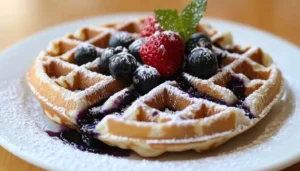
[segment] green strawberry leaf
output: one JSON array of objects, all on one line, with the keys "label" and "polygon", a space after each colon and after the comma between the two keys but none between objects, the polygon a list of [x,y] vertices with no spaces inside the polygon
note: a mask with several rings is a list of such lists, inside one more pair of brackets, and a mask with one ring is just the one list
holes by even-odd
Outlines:
[{"label": "green strawberry leaf", "polygon": [[170,30],[176,32],[178,32],[182,38],[186,41],[196,32],[196,28],[206,9],[207,1],[208,0],[194,0],[184,8],[180,16],[178,14],[177,10],[170,10],[166,9],[154,10],[156,19],[160,25],[161,26],[162,26],[164,30]]}]

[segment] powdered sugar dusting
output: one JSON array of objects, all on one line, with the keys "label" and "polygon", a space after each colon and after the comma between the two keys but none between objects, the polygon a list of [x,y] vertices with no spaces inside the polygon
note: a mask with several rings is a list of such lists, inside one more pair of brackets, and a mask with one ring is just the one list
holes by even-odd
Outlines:
[{"label": "powdered sugar dusting", "polygon": [[[287,116],[286,115],[281,118],[276,118],[276,115],[272,114],[272,119],[277,119],[279,120],[273,123],[269,129],[259,129],[262,130],[268,130],[266,135],[261,138],[257,138],[257,141],[251,141],[249,142],[250,146],[243,146],[243,147],[236,150],[237,145],[228,149],[233,149],[232,151],[226,152],[228,151],[225,152],[226,156],[226,158],[222,158],[223,153],[219,154],[219,152],[218,151],[216,155],[213,155],[214,159],[206,160],[206,158],[212,158],[205,156],[201,155],[203,158],[200,160],[195,159],[196,162],[192,161],[184,161],[191,155],[185,155],[179,160],[176,161],[176,165],[178,164],[181,166],[175,168],[175,162],[172,162],[172,158],[175,158],[172,156],[166,159],[168,160],[162,164],[160,159],[164,159],[163,158],[158,158],[159,162],[156,162],[160,164],[158,165],[152,161],[145,161],[146,164],[139,164],[145,162],[143,161],[139,163],[135,162],[132,162],[131,158],[127,159],[126,158],[124,163],[120,162],[120,166],[111,166],[113,162],[115,161],[111,162],[110,158],[105,158],[105,160],[106,161],[97,159],[93,160],[95,158],[88,158],[93,162],[86,164],[87,160],[83,159],[78,161],[83,161],[84,163],[84,167],[80,167],[76,162],[77,167],[74,169],[79,169],[82,168],[86,169],[86,167],[97,165],[96,161],[101,162],[105,162],[105,164],[102,163],[102,168],[105,167],[110,167],[103,170],[110,169],[120,170],[121,166],[123,167],[122,170],[127,170],[126,169],[126,165],[133,165],[133,167],[137,167],[136,169],[142,170],[140,169],[148,170],[144,168],[150,168],[151,165],[151,170],[157,169],[156,170],[161,167],[165,167],[169,169],[175,170],[177,169],[184,170],[182,169],[189,170],[195,170],[195,168],[199,169],[199,163],[207,170],[223,169],[229,166],[230,166],[232,170],[236,169],[237,170],[242,170],[237,168],[237,167],[241,166],[240,163],[236,163],[236,160],[239,159],[248,165],[249,163],[249,167],[253,166],[255,164],[262,164],[261,160],[259,157],[254,159],[248,155],[243,154],[239,156],[235,156],[232,154],[239,154],[240,152],[243,153],[251,148],[257,148],[254,146],[262,146],[262,143],[270,139],[271,136],[276,137],[277,139],[281,139],[274,136],[272,135],[276,134],[273,130],[280,130],[277,132],[281,133],[280,131],[281,125],[278,123],[282,123],[285,118],[287,118]],[[12,92],[18,95],[22,96],[22,100],[24,96],[28,97],[27,96],[32,98],[30,94],[23,94],[11,89],[7,90],[6,91],[8,85],[8,87],[16,86],[21,88],[23,92],[27,92],[27,88],[25,85],[23,88],[23,82],[21,79],[20,87],[18,81],[12,82],[10,85],[10,82],[5,82],[3,88],[1,83],[0,86],[0,93],[4,92],[4,93],[0,95],[7,96],[6,92]],[[70,162],[65,160],[61,160],[57,162],[51,162],[59,165],[61,161],[62,162],[66,163],[69,170],[69,168],[73,169],[75,168],[73,166],[69,166]],[[267,147],[266,149],[270,151],[264,151],[264,149],[257,150],[252,153],[256,154],[259,152],[266,152],[272,151],[272,155],[273,154],[273,150],[276,151],[276,149],[270,150],[272,149]],[[67,159],[73,162],[72,157],[79,157],[75,155],[72,155],[67,156],[58,156],[63,159]],[[94,74],[88,74],[88,72],[83,71],[85,76],[86,75],[93,77],[96,75]],[[26,110],[18,111],[18,113],[23,113],[27,114],[27,113],[30,109]],[[28,104],[22,106],[22,108],[26,108],[31,107],[30,103],[26,103]],[[28,119],[23,122],[27,124],[34,119]],[[85,92],[89,92],[89,93],[93,92],[93,91],[92,87]],[[212,164],[212,166],[206,165],[202,162],[203,160],[207,163]],[[280,107],[284,106],[288,106],[291,108],[288,104],[287,105],[285,100],[284,103]],[[2,136],[1,130],[8,132],[7,135],[10,132],[4,129],[0,129],[0,136],[1,134]],[[260,133],[263,131],[255,131],[255,129],[250,131],[252,133],[256,132]],[[3,106],[4,105],[9,102],[4,103],[6,102],[1,100],[0,102],[3,102]],[[5,113],[10,113],[10,115],[14,115],[12,113],[8,112],[5,109]],[[172,92],[176,94],[181,93],[178,91],[177,91]],[[0,127],[5,127],[4,123],[2,123],[2,126],[0,123]],[[31,115],[36,118],[40,115]],[[19,125],[19,119],[18,121],[14,123]],[[27,137],[33,138],[36,136],[28,136]],[[22,148],[28,150],[33,148]],[[62,148],[62,151],[66,151],[68,155],[68,150],[63,150]],[[220,163],[216,162],[216,160],[218,160],[222,162]],[[14,127],[8,125],[7,128]],[[36,103],[35,105],[40,109],[40,108]],[[35,112],[33,110],[32,113],[30,111],[30,115],[31,114]],[[286,111],[282,113],[291,113]],[[0,137],[0,142],[2,142],[1,136]],[[46,157],[45,161],[49,161]],[[228,165],[223,165],[221,164],[225,163]],[[91,168],[91,170],[95,170],[95,168]],[[275,134],[268,134],[269,133],[270,133],[271,132]],[[80,92],[78,93],[74,93],[76,94],[80,94]],[[13,99],[17,101],[19,100],[17,99]],[[22,104],[24,102],[22,102],[18,104]],[[299,120],[295,122],[299,123]],[[263,124],[265,126],[269,124]],[[271,127],[273,126],[277,127],[275,128]],[[175,141],[171,140],[169,141],[173,142]],[[197,154],[197,157],[199,157],[199,154]],[[229,158],[231,159],[227,159],[227,155]],[[264,159],[263,156],[259,156]],[[110,166],[106,166],[107,163]],[[244,143],[245,136],[243,140]],[[11,103],[16,103],[14,102],[10,102]],[[221,168],[216,168],[216,167],[220,167]],[[18,119],[22,118],[18,117]],[[250,136],[251,138],[254,136]],[[51,158],[53,158],[52,156],[51,154]],[[81,69],[77,70],[80,71]],[[24,134],[28,135],[27,133]],[[296,138],[295,143],[297,140]],[[61,153],[58,154],[62,155]],[[24,127],[23,130],[25,130]],[[298,86],[299,88],[299,83]],[[286,129],[285,132],[286,134]],[[13,136],[8,136],[11,137]],[[299,136],[294,136],[297,137]],[[256,142],[254,143],[251,142]],[[41,149],[40,152],[42,151]],[[84,156],[87,157],[89,156]],[[124,168],[125,165],[125,169]]]},{"label": "powdered sugar dusting", "polygon": [[53,109],[62,114],[65,115],[65,111],[66,112],[64,108],[56,106],[49,102],[48,99],[47,99],[39,94],[31,84],[29,82],[29,87],[30,87],[32,92],[40,99],[46,103],[47,105],[52,107]]},{"label": "powdered sugar dusting", "polygon": [[[156,33],[155,32],[156,35],[161,36],[167,37],[170,40],[168,41],[173,41],[179,38],[173,32],[169,31],[164,31],[166,32]],[[90,73],[89,75],[89,71],[85,70],[81,70],[84,68],[80,68],[80,67],[74,70],[76,71],[76,75],[78,70],[78,73],[83,73],[84,77],[90,78],[94,78],[98,76],[97,75],[96,73]],[[74,96],[82,97],[83,99],[87,92],[89,94],[94,92],[92,86],[89,88],[85,89],[85,91],[81,91],[85,93],[81,93],[79,92]],[[172,119],[171,121],[175,123],[173,124],[182,124],[183,121],[177,117],[180,115],[176,115],[181,112],[179,112],[175,115],[171,115]],[[172,91],[175,90],[171,88],[167,88],[166,91],[170,91],[167,93],[174,94],[179,97],[181,95],[179,91]],[[92,104],[86,104],[82,105],[82,103],[86,103],[83,100],[83,102],[79,104],[79,105],[83,106],[79,110],[83,109],[83,107],[88,107],[88,106]],[[121,36],[123,33],[123,37],[124,36],[123,32],[119,32],[114,34],[116,36]],[[247,57],[251,51],[250,49],[243,57]],[[204,120],[207,122],[208,122],[212,121],[207,118],[209,117],[207,117],[202,120]],[[67,83],[73,84],[74,82],[74,80],[70,79],[71,81]],[[71,74],[66,76],[67,79],[69,75],[70,77],[68,78],[73,78],[73,75],[72,76]],[[162,47],[159,47],[160,50],[164,50],[166,48]],[[156,111],[153,108],[149,110],[151,112]],[[102,93],[102,95],[109,96],[108,94],[104,93]],[[154,115],[152,113],[148,113],[148,110],[146,113],[150,115]],[[77,98],[74,100],[78,102],[80,100]],[[100,131],[100,135],[104,135],[104,133]],[[138,123],[138,125],[142,125],[144,123],[140,122],[142,123]],[[215,115],[209,118],[213,118],[218,115]],[[159,113],[161,114],[156,116],[159,116],[163,114],[164,113]],[[190,118],[188,122],[192,122]],[[194,108],[197,104],[196,105],[192,105]],[[204,104],[207,104],[211,102],[208,102]],[[203,103],[199,103],[200,106]],[[123,52],[122,52],[121,55],[125,53]],[[227,116],[229,115],[225,115],[225,117]],[[105,87],[101,87],[104,88],[105,90]],[[255,50],[252,51],[255,52]],[[129,62],[127,61],[126,61],[127,63]],[[243,117],[245,117],[244,114]],[[238,128],[237,131],[239,131]],[[194,112],[189,112],[192,113]],[[201,120],[203,119],[198,119]],[[200,135],[202,134],[197,134]]]},{"label": "powdered sugar dusting", "polygon": [[173,114],[176,112],[167,108],[163,111],[166,113]]},{"label": "powdered sugar dusting", "polygon": [[152,35],[156,37],[159,36],[160,32],[158,31],[157,31]]},{"label": "powdered sugar dusting", "polygon": [[0,103],[1,101],[0,111],[4,111],[0,116],[0,142],[3,146],[16,149],[16,151],[21,151],[27,158],[34,157],[41,164],[47,163],[51,165],[59,167],[51,170],[99,170],[100,167],[103,170],[165,170],[169,169],[174,170],[230,170],[253,170],[259,166],[263,166],[270,161],[278,161],[278,156],[282,156],[283,149],[288,154],[300,151],[299,150],[298,144],[292,142],[299,142],[300,137],[297,128],[300,122],[299,111],[299,92],[300,83],[296,84],[297,77],[292,75],[288,79],[291,84],[287,89],[286,94],[282,101],[272,110],[270,114],[255,127],[212,152],[202,154],[187,152],[176,154],[167,154],[159,158],[152,160],[146,159],[142,160],[138,157],[121,159],[102,155],[97,155],[85,152],[81,152],[50,138],[42,131],[44,127],[48,127],[41,118],[42,114],[41,108],[35,99],[29,92],[24,80],[20,80],[9,82],[0,82]]},{"label": "powdered sugar dusting", "polygon": [[159,51],[163,54],[167,53],[166,52],[166,50],[164,46],[164,45],[160,45],[159,47]]},{"label": "powdered sugar dusting", "polygon": [[154,27],[156,30],[160,29],[160,27],[159,23],[156,23],[154,26]]},{"label": "powdered sugar dusting", "polygon": [[111,64],[109,65],[117,65],[115,64],[120,62],[121,63],[125,62],[125,63],[130,65],[130,63],[131,65],[133,61],[132,58],[128,58],[127,55],[128,57],[128,53],[125,51],[123,51],[117,54],[117,55],[123,58],[112,58],[111,62],[110,62]]},{"label": "powdered sugar dusting", "polygon": [[[143,66],[138,67],[136,71],[137,72],[138,72],[140,77],[141,77],[142,80],[147,80],[148,78],[155,77],[160,75],[158,71],[153,67],[147,65],[143,65]],[[135,80],[138,81],[139,81],[139,79]]]},{"label": "powdered sugar dusting", "polygon": [[125,42],[132,41],[133,39],[132,35],[129,33],[124,31],[121,31],[117,32],[113,35],[117,37],[115,38],[117,38]]},{"label": "powdered sugar dusting", "polygon": [[168,31],[164,31],[163,33],[169,36],[169,40],[172,41],[176,41],[176,39],[174,35],[178,35],[178,33],[172,31],[166,30]]},{"label": "powdered sugar dusting", "polygon": [[180,35],[178,33],[173,31],[167,30],[162,32],[167,35],[171,35],[175,34]]},{"label": "powdered sugar dusting", "polygon": [[[156,170],[160,169],[185,170],[191,170],[200,169],[211,170],[222,169],[240,170],[246,166],[249,170],[252,166],[263,165],[266,159],[279,153],[274,147],[280,146],[282,149],[286,143],[297,142],[300,138],[294,128],[298,126],[300,122],[299,107],[295,108],[299,104],[299,97],[294,97],[295,94],[299,94],[300,92],[297,88],[300,84],[291,84],[282,101],[271,111],[273,114],[269,115],[250,131],[241,135],[228,143],[209,153],[201,154],[190,152],[185,152],[179,155],[178,154],[172,155],[169,153],[154,160],[142,159],[134,155],[129,158],[119,158],[79,151],[67,145],[64,145],[61,141],[50,138],[43,130],[49,128],[49,126],[42,116],[42,111],[36,100],[29,92],[24,79],[14,80],[15,81],[3,82],[0,85],[0,92],[1,114],[0,125],[1,129],[0,134],[0,142],[6,144],[10,142],[9,148],[16,148],[28,156],[34,157],[41,164],[55,164],[56,169],[63,170],[94,170],[100,168],[104,170]],[[292,77],[289,81],[295,83]],[[238,162],[247,162],[242,165]],[[259,153],[260,157],[254,157]],[[290,135],[295,132],[295,136]]]},{"label": "powdered sugar dusting", "polygon": [[86,53],[91,54],[93,54],[95,51],[95,47],[91,44],[84,42],[82,44],[81,42],[78,46],[78,48],[82,48],[85,49]]}]

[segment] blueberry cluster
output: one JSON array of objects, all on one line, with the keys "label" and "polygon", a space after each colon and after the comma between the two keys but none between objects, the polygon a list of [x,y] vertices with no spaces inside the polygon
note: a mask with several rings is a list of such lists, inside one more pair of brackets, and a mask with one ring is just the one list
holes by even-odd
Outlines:
[{"label": "blueberry cluster", "polygon": [[[155,87],[161,82],[161,78],[160,74],[156,68],[147,65],[143,65],[142,59],[140,55],[140,50],[146,38],[143,37],[136,40],[129,32],[120,31],[113,34],[109,40],[108,47],[101,54],[98,65],[99,70],[106,75],[111,75],[116,79],[121,80],[127,83],[133,83],[136,90],[143,94],[148,92]],[[191,37],[185,44],[185,58],[183,68],[184,71],[198,78],[207,79],[217,73],[221,61],[225,58],[224,54],[215,54],[212,50],[212,43],[209,37],[203,33],[194,33]],[[98,56],[96,48],[92,45],[86,43],[82,43],[77,48],[75,52],[74,60],[77,65],[82,65],[88,62],[94,61]]]},{"label": "blueberry cluster", "polygon": [[136,40],[134,38],[130,33],[122,31],[114,33],[109,40],[108,46],[101,54],[101,56],[98,56],[97,52],[96,48],[92,45],[84,43],[78,46],[75,52],[74,61],[77,65],[82,65],[89,62],[94,61],[98,57],[99,57],[98,67],[101,72],[106,75],[110,75],[116,79],[121,80],[127,83],[133,83],[135,88],[139,93],[144,94],[148,92],[155,87],[160,83],[160,75],[156,68],[146,65],[142,65],[142,60],[140,56],[140,48],[146,38],[140,38]]}]

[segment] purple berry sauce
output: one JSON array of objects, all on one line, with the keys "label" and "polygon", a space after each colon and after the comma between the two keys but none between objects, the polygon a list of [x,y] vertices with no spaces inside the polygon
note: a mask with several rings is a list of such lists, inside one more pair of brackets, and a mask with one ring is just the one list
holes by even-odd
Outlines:
[{"label": "purple berry sauce", "polygon": [[229,89],[235,94],[238,99],[243,100],[245,99],[245,93],[244,95],[245,89],[245,85],[244,81],[240,78],[236,76],[232,76],[231,79],[228,84],[227,87]]},{"label": "purple berry sauce", "polygon": [[245,93],[245,89],[246,89],[244,81],[240,78],[236,76],[232,76],[231,79],[228,84],[227,87],[229,89],[235,94],[238,99],[237,103],[234,106],[241,109],[245,111],[246,115],[247,116],[251,119],[255,117],[251,112],[249,108],[245,103],[245,97],[246,99]]},{"label": "purple berry sauce", "polygon": [[101,102],[87,110],[85,110],[79,113],[77,119],[77,124],[79,128],[78,130],[65,129],[59,132],[55,132],[47,131],[48,135],[52,137],[57,137],[67,144],[71,145],[76,148],[83,151],[87,151],[100,154],[106,154],[114,156],[123,157],[129,156],[132,150],[126,150],[115,147],[110,146],[94,138],[98,135],[93,132],[95,127],[106,115],[115,114],[119,114],[128,106],[135,100],[140,96],[135,90],[128,90],[123,97],[118,103],[114,104],[112,108],[108,110],[97,113],[91,113],[90,110],[93,107],[102,106],[106,100]]},{"label": "purple berry sauce", "polygon": [[115,147],[110,146],[94,138],[89,135],[77,130],[71,130],[66,129],[59,132],[55,132],[47,131],[48,135],[52,137],[56,137],[60,139],[66,144],[68,144],[82,151],[86,151],[94,153],[103,154],[107,154],[113,156],[120,157],[124,157],[129,156],[131,152],[130,150],[126,150]]},{"label": "purple berry sauce", "polygon": [[223,101],[212,97],[206,94],[201,93],[196,89],[198,88],[195,88],[182,74],[177,77],[176,81],[178,84],[180,88],[181,89],[185,92],[186,92],[192,97],[205,99],[216,103],[225,105],[227,104]]},{"label": "purple berry sauce", "polygon": [[[117,115],[121,115],[127,107],[131,105],[140,95],[136,90],[132,89],[125,92],[121,99],[118,99],[110,109],[104,111],[94,112],[90,112],[91,108],[95,107],[99,107],[103,105],[107,99],[106,99],[99,103],[90,107],[90,108],[79,113],[77,119],[78,130],[65,129],[59,132],[55,132],[47,131],[48,135],[52,137],[57,137],[67,144],[71,145],[79,150],[91,152],[101,154],[106,154],[114,156],[122,157],[129,156],[132,150],[126,150],[115,147],[110,146],[94,138],[98,135],[93,132],[96,125],[107,115],[115,114]],[[245,97],[244,93],[245,89],[245,85],[242,79],[236,76],[232,76],[231,80],[226,87],[233,91],[238,98],[239,99],[237,103],[233,105],[231,104],[227,104],[223,101],[212,97],[206,94],[201,93],[187,80],[183,77],[182,73],[181,73],[171,80],[175,80],[178,84],[180,89],[184,91],[190,95],[190,97],[201,98],[220,104],[229,106],[233,106],[244,110],[246,114],[250,119],[255,118],[251,112],[244,102]],[[171,108],[162,109],[162,111],[168,110],[171,111],[177,111]],[[154,116],[158,114],[156,111],[153,115]]]}]

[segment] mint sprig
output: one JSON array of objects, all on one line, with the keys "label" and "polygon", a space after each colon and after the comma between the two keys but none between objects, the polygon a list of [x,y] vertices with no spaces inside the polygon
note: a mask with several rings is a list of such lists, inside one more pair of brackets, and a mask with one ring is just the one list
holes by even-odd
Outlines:
[{"label": "mint sprig", "polygon": [[194,0],[184,8],[180,16],[178,15],[178,11],[176,10],[164,9],[159,9],[154,11],[156,19],[160,25],[161,26],[162,26],[164,30],[170,30],[176,32],[178,32],[185,42],[186,41],[191,37],[192,33],[193,35],[196,31],[196,28],[206,9],[207,1],[208,0]]}]

